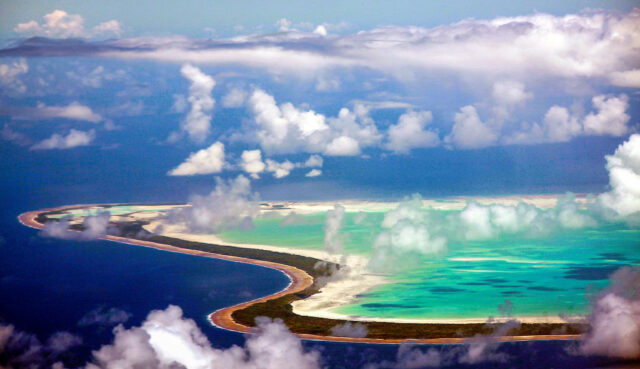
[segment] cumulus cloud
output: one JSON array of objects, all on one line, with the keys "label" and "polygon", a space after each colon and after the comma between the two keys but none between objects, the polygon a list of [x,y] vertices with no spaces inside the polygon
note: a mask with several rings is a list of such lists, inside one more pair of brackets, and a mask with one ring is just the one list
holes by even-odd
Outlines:
[{"label": "cumulus cloud", "polygon": [[366,325],[360,323],[356,323],[346,322],[346,323],[335,325],[337,326],[332,327],[330,331],[332,336],[345,337],[359,338],[363,338],[367,336],[368,332]]},{"label": "cumulus cloud", "polygon": [[81,146],[88,146],[95,138],[95,130],[83,131],[71,129],[67,135],[54,134],[50,137],[44,140],[38,142],[31,146],[31,150],[68,149]]},{"label": "cumulus cloud", "polygon": [[344,236],[339,233],[344,223],[345,209],[343,206],[336,204],[333,209],[327,211],[325,220],[324,233],[325,231],[324,240],[324,249],[330,253],[336,254],[337,253],[341,253],[344,249]]},{"label": "cumulus cloud", "polygon": [[627,122],[630,120],[630,116],[625,113],[628,108],[628,98],[624,93],[618,97],[601,95],[597,96],[592,99],[593,106],[597,109],[597,113],[590,113],[584,119],[584,129],[586,134],[599,135],[621,136],[628,132]]},{"label": "cumulus cloud", "polygon": [[592,135],[598,135],[621,136],[630,131],[628,124],[630,117],[626,112],[629,107],[627,95],[622,94],[618,96],[600,95],[594,96],[591,101],[595,110],[583,117],[576,113],[572,113],[565,107],[554,105],[545,114],[542,125],[535,123],[520,129],[508,136],[502,138],[502,142],[506,144],[516,143],[527,144],[532,144],[544,142],[566,142],[577,136]]},{"label": "cumulus cloud", "polygon": [[267,158],[266,163],[266,171],[271,172],[275,178],[282,178],[288,176],[292,170],[297,166],[288,160],[286,160],[283,162],[278,162]]},{"label": "cumulus cloud", "polygon": [[81,230],[77,230],[71,229],[71,225],[70,218],[63,218],[58,221],[50,221],[45,223],[40,234],[41,236],[55,238],[71,240],[95,240],[110,234],[117,234],[117,230],[109,225],[110,216],[110,212],[104,211],[95,215],[91,215],[84,217]]},{"label": "cumulus cloud", "polygon": [[304,164],[304,167],[311,168],[318,167],[322,167],[323,165],[323,158],[319,155],[315,155],[315,154],[310,156]]},{"label": "cumulus cloud", "polygon": [[191,197],[190,202],[191,206],[175,209],[169,212],[168,217],[169,221],[176,224],[181,224],[186,228],[195,232],[208,232],[217,233],[225,229],[240,227],[245,227],[251,224],[251,220],[259,214],[259,207],[256,201],[258,196],[252,193],[249,179],[241,175],[234,179],[224,180],[216,177],[216,188],[206,196],[196,195]]},{"label": "cumulus cloud", "polygon": [[388,129],[388,141],[384,147],[390,150],[399,153],[408,153],[411,149],[429,147],[434,147],[440,145],[440,139],[436,131],[424,129],[433,119],[431,112],[427,111],[409,111],[399,117],[397,124],[391,125]]},{"label": "cumulus cloud", "polygon": [[429,207],[423,207],[423,202],[419,195],[400,203],[397,208],[386,213],[381,225],[382,230],[376,237],[370,262],[370,267],[375,270],[392,270],[399,260],[405,261],[404,269],[417,257],[439,257],[445,253],[450,242],[492,239],[505,235],[519,235],[525,237],[539,237],[566,230],[587,228],[597,226],[601,220],[600,213],[584,207],[577,203],[574,195],[568,194],[559,198],[555,207],[546,210],[524,202],[513,205],[492,204],[486,205],[471,201],[460,211],[446,212]]},{"label": "cumulus cloud", "polygon": [[262,155],[260,150],[244,150],[241,155],[241,166],[244,171],[254,178],[259,178],[259,174],[265,170],[266,166],[262,160]]},{"label": "cumulus cloud", "polygon": [[628,217],[637,216],[640,211],[640,134],[632,134],[629,139],[618,147],[613,155],[606,156],[607,163],[606,167],[609,173],[610,191],[609,191],[598,196],[598,201],[604,208],[613,210],[618,217]]},{"label": "cumulus cloud", "polygon": [[222,106],[229,108],[235,108],[243,106],[249,94],[244,90],[240,88],[234,88],[228,92],[222,99]]},{"label": "cumulus cloud", "polygon": [[588,332],[581,337],[580,350],[583,354],[592,355],[600,355],[630,359],[640,359],[640,288],[640,267],[635,267],[623,267],[617,270],[610,278],[610,286],[603,291],[594,303],[592,311],[588,318],[590,328]]},{"label": "cumulus cloud", "polygon": [[22,75],[27,73],[29,69],[28,64],[25,59],[20,59],[10,64],[0,64],[0,86],[19,93],[26,93],[26,86],[20,78]]},{"label": "cumulus cloud", "polygon": [[94,34],[101,35],[110,35],[119,36],[123,33],[121,21],[113,20],[103,22],[94,27],[93,30]]},{"label": "cumulus cloud", "polygon": [[[242,152],[241,159],[239,165],[241,169],[247,173],[253,178],[258,179],[261,172],[270,172],[276,178],[283,178],[289,175],[291,171],[297,168],[303,168],[322,167],[323,161],[322,157],[318,155],[312,155],[304,162],[292,162],[288,160],[280,162],[270,159],[266,159],[264,163],[262,160],[262,151],[258,149],[256,150],[246,150]],[[320,173],[318,175],[322,173],[318,170],[315,171]]]},{"label": "cumulus cloud", "polygon": [[313,169],[311,170],[305,174],[305,177],[317,177],[321,175],[322,175],[322,171],[318,169]]},{"label": "cumulus cloud", "polygon": [[335,156],[358,155],[362,147],[372,146],[378,143],[381,137],[373,121],[368,115],[368,110],[361,106],[356,106],[353,112],[345,108],[341,109],[337,117],[328,118],[312,110],[302,110],[289,103],[278,105],[273,97],[262,90],[256,88],[248,99],[248,108],[252,112],[257,128],[256,134],[262,149],[270,153],[294,153],[299,152],[322,153]]},{"label": "cumulus cloud", "polygon": [[154,369],[169,369],[177,366],[189,369],[277,369],[283,368],[320,369],[320,357],[317,352],[305,350],[299,338],[292,334],[281,321],[264,318],[258,318],[256,332],[246,340],[244,347],[234,346],[227,349],[215,349],[192,319],[184,318],[180,307],[170,305],[167,309],[152,311],[140,327],[127,329],[119,325],[114,331],[115,337],[113,343],[93,352],[93,362],[87,365],[85,369],[145,368]]},{"label": "cumulus cloud", "polygon": [[445,139],[445,141],[454,145],[459,148],[466,149],[474,149],[481,148],[493,145],[497,142],[498,137],[491,127],[481,121],[474,106],[467,106],[460,108],[459,112],[454,115],[454,124],[451,132]]},{"label": "cumulus cloud", "polygon": [[123,310],[113,307],[106,309],[103,307],[98,307],[83,316],[78,323],[79,326],[91,326],[95,325],[100,326],[112,326],[126,322],[132,315],[132,314]]},{"label": "cumulus cloud", "polygon": [[186,160],[177,167],[168,172],[168,175],[175,176],[185,176],[209,174],[222,172],[225,162],[225,151],[224,144],[220,142],[216,142],[207,148],[203,149],[191,154]]},{"label": "cumulus cloud", "polygon": [[50,13],[43,16],[43,23],[32,20],[24,23],[20,23],[13,28],[14,32],[31,36],[42,36],[59,38],[80,37],[89,37],[103,35],[109,35],[120,36],[122,29],[121,23],[116,20],[112,20],[101,23],[90,30],[86,30],[84,26],[85,20],[80,14],[69,14],[65,11],[56,9]]},{"label": "cumulus cloud", "polygon": [[[184,64],[181,69],[182,76],[188,80],[191,84],[189,88],[189,97],[186,99],[190,107],[186,117],[181,122],[181,127],[182,131],[187,133],[190,139],[198,143],[202,143],[207,137],[210,131],[212,112],[215,105],[215,99],[210,95],[215,85],[215,80],[210,76],[205,74],[198,68],[190,64]],[[172,136],[169,140],[174,140],[176,136]]]}]

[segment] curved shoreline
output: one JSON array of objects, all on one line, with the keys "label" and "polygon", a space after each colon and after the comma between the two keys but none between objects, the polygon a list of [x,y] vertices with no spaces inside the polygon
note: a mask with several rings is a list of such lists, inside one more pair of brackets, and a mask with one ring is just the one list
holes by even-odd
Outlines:
[{"label": "curved shoreline", "polygon": [[[219,309],[208,315],[210,323],[219,328],[241,333],[253,333],[254,329],[236,322],[232,317],[233,313],[259,303],[265,302],[302,291],[311,286],[314,281],[310,275],[304,271],[293,266],[263,260],[259,260],[204,251],[188,249],[167,244],[117,236],[107,235],[99,239],[167,251],[212,258],[255,265],[273,269],[280,271],[290,279],[290,283],[284,289],[273,294],[232,306]],[[403,343],[432,344],[459,344],[467,341],[472,337],[431,338],[425,339],[408,339],[358,338],[318,335],[303,333],[293,333],[301,338],[308,340],[358,343],[394,344]],[[93,206],[103,206],[108,204],[84,204],[58,207],[27,212],[21,214],[17,217],[19,222],[24,225],[36,229],[42,229],[44,225],[35,220],[41,213]],[[504,342],[544,340],[575,340],[580,336],[572,333],[563,335],[538,335],[504,336],[495,337],[497,341]]]}]

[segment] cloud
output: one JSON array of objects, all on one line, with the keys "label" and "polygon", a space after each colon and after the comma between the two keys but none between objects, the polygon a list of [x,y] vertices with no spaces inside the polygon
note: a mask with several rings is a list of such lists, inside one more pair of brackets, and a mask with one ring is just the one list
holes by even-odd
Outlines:
[{"label": "cloud", "polygon": [[265,170],[266,166],[262,161],[261,152],[260,150],[244,150],[241,155],[241,166],[244,171],[254,178],[259,178],[259,174]]},{"label": "cloud", "polygon": [[67,135],[65,136],[58,134],[54,134],[50,137],[31,146],[31,150],[68,149],[81,146],[88,146],[95,138],[95,130],[83,131],[71,129]]},{"label": "cloud", "polygon": [[477,335],[466,342],[466,351],[459,357],[458,362],[462,364],[476,364],[486,362],[506,362],[510,356],[497,350],[500,344],[497,338],[505,335],[511,330],[520,327],[520,322],[512,320],[500,325],[495,332],[488,336]]},{"label": "cloud", "polygon": [[463,149],[476,149],[494,145],[497,141],[498,137],[491,127],[481,121],[474,106],[467,106],[460,108],[459,112],[454,115],[454,124],[451,132],[445,139],[445,141],[453,144],[457,147]]},{"label": "cloud", "polygon": [[622,93],[618,96],[606,95],[597,95],[591,99],[595,110],[584,116],[571,112],[567,108],[555,105],[548,109],[542,120],[542,124],[522,122],[520,126],[504,125],[505,121],[510,118],[511,111],[515,105],[527,99],[524,91],[517,87],[517,92],[511,92],[507,95],[512,96],[498,103],[493,108],[493,114],[485,123],[480,119],[475,106],[470,105],[461,108],[454,118],[455,123],[450,134],[444,138],[446,142],[454,144],[457,148],[466,149],[479,148],[501,144],[505,145],[514,144],[535,144],[549,142],[565,142],[579,136],[598,135],[621,136],[630,131],[628,124],[630,117],[627,113],[629,107],[628,96]]},{"label": "cloud", "polygon": [[250,141],[256,139],[264,151],[271,154],[280,154],[304,152],[315,153],[322,153],[332,156],[347,156],[358,155],[362,148],[377,145],[381,139],[382,135],[378,133],[377,127],[368,114],[368,109],[360,105],[355,105],[353,112],[346,108],[342,108],[337,117],[327,117],[312,110],[302,110],[289,103],[277,105],[274,97],[259,89],[255,89],[249,98],[247,104],[249,110],[252,114],[255,125],[250,132],[245,132],[245,139]]},{"label": "cloud", "polygon": [[576,117],[570,114],[566,108],[558,106],[552,106],[545,115],[543,121],[543,132],[550,142],[565,142],[582,133],[582,126]]},{"label": "cloud", "polygon": [[117,229],[110,227],[109,221],[110,219],[110,212],[104,211],[94,215],[87,216],[83,219],[82,226],[83,230],[77,230],[71,229],[70,218],[63,218],[58,221],[50,221],[45,223],[39,235],[46,237],[70,240],[95,240],[110,234],[117,234]]},{"label": "cloud", "polygon": [[513,320],[497,325],[489,320],[487,324],[494,328],[494,332],[485,336],[477,335],[458,345],[445,345],[439,348],[430,348],[423,350],[410,344],[401,344],[398,349],[395,362],[384,361],[367,365],[366,369],[380,369],[384,368],[405,369],[410,369],[447,367],[474,366],[480,364],[482,368],[488,363],[507,363],[511,357],[506,353],[499,351],[500,345],[499,337],[506,335],[512,330],[520,326],[519,322]]},{"label": "cloud", "polygon": [[331,156],[352,156],[360,154],[361,151],[359,142],[353,138],[348,136],[339,136],[328,143],[324,151],[325,154]]},{"label": "cloud", "polygon": [[244,90],[240,88],[234,88],[226,94],[222,99],[222,106],[229,108],[235,108],[243,106],[249,94]]},{"label": "cloud", "polygon": [[222,171],[225,164],[225,151],[224,144],[220,142],[216,142],[207,148],[203,149],[191,154],[186,160],[177,167],[168,172],[168,175],[175,176],[186,176],[218,173]]},{"label": "cloud", "polygon": [[20,132],[14,131],[9,125],[5,123],[5,124],[0,132],[0,137],[4,140],[9,141],[21,146],[26,146],[31,144],[31,140],[27,136]]},{"label": "cloud", "polygon": [[631,70],[618,72],[612,72],[609,77],[613,85],[623,87],[638,88],[640,85],[640,69],[635,69]]},{"label": "cloud", "polygon": [[416,195],[412,198],[402,202],[394,209],[387,212],[381,224],[382,230],[377,236],[374,242],[372,255],[369,264],[373,270],[392,270],[396,268],[395,261],[410,254],[420,254],[430,257],[437,257],[445,253],[447,248],[447,241],[444,237],[433,235],[429,229],[429,220],[426,213],[422,211],[422,199]]},{"label": "cloud", "polygon": [[34,335],[24,332],[16,330],[13,325],[0,324],[0,367],[5,368],[60,368],[62,364],[59,360],[72,348],[81,345],[83,341],[81,337],[68,332],[58,332],[49,337],[45,345]]},{"label": "cloud", "polygon": [[279,31],[281,32],[285,32],[289,31],[291,26],[291,22],[285,18],[281,18],[276,22],[276,26],[277,26]]},{"label": "cloud", "polygon": [[32,107],[16,107],[4,108],[5,112],[17,119],[26,119],[30,120],[47,119],[57,119],[55,118],[85,121],[95,123],[101,122],[105,119],[102,116],[96,113],[89,107],[78,102],[73,102],[65,106],[50,106],[40,103],[34,108]]},{"label": "cloud", "polygon": [[79,326],[90,326],[94,325],[103,326],[112,326],[126,322],[132,315],[132,314],[123,310],[113,307],[108,309],[104,309],[104,307],[100,307],[89,312],[82,317],[78,323]]},{"label": "cloud", "polygon": [[119,36],[123,33],[122,25],[119,21],[115,20],[111,20],[109,21],[103,22],[99,24],[93,28],[94,34],[110,34],[115,36]]},{"label": "cloud", "polygon": [[113,343],[93,352],[93,362],[87,365],[86,369],[144,368],[155,369],[170,369],[178,366],[189,369],[278,369],[288,367],[302,369],[320,369],[320,357],[317,352],[305,350],[299,338],[292,334],[281,321],[264,318],[258,318],[256,332],[246,340],[244,347],[234,346],[227,349],[215,349],[193,320],[184,318],[182,311],[178,306],[170,305],[167,309],[151,311],[140,327],[127,329],[119,325],[114,331],[115,337]]},{"label": "cloud", "polygon": [[413,110],[399,116],[398,124],[392,125],[388,128],[388,141],[384,147],[396,153],[407,153],[412,149],[417,148],[434,147],[440,144],[438,133],[424,128],[433,120],[431,112],[427,111],[414,112]]},{"label": "cloud", "polygon": [[340,254],[344,249],[344,236],[339,233],[344,224],[345,210],[343,206],[336,204],[333,209],[327,211],[325,220],[324,233],[324,249],[328,252],[334,254]]},{"label": "cloud", "polygon": [[640,134],[632,134],[629,139],[618,147],[613,155],[606,156],[607,163],[606,167],[609,173],[609,181],[611,190],[598,196],[597,200],[605,209],[609,209],[615,212],[618,217],[638,217],[638,212],[640,212]]},{"label": "cloud", "polygon": [[306,172],[305,177],[316,177],[322,175],[322,171],[317,169],[311,169],[307,174]]},{"label": "cloud", "polygon": [[594,303],[592,311],[588,318],[590,330],[581,337],[580,352],[589,355],[601,355],[631,359],[640,359],[640,288],[640,267],[634,267],[623,267],[617,270],[610,278],[611,285],[603,291]]},{"label": "cloud", "polygon": [[328,33],[326,28],[323,24],[319,25],[314,29],[313,33],[322,36],[327,36]]},{"label": "cloud", "polygon": [[283,162],[277,162],[268,158],[266,161],[266,171],[271,172],[275,178],[281,178],[285,177],[289,175],[291,170],[292,170],[297,166],[291,162],[287,160]]},{"label": "cloud", "polygon": [[363,338],[367,336],[368,332],[367,326],[360,323],[355,323],[348,322],[341,324],[339,324],[331,328],[331,335],[333,336],[344,337]]},{"label": "cloud", "polygon": [[622,93],[619,97],[600,95],[593,98],[592,102],[598,113],[590,113],[584,119],[584,129],[586,134],[595,135],[601,135],[622,136],[628,132],[627,122],[630,120],[630,116],[625,113],[628,108],[628,97]]},{"label": "cloud", "polygon": [[496,81],[493,86],[492,95],[493,99],[500,105],[505,106],[512,106],[520,104],[533,97],[532,93],[526,91],[523,83],[511,80],[507,80],[503,81]]},{"label": "cloud", "polygon": [[65,11],[61,10],[56,10],[43,16],[43,23],[32,20],[24,23],[20,23],[13,28],[14,32],[31,36],[42,36],[58,38],[81,37],[88,37],[102,35],[109,35],[120,36],[122,29],[121,23],[116,20],[112,20],[101,23],[95,27],[90,31],[85,30],[84,25],[85,20],[81,15],[75,14],[69,14]]},{"label": "cloud", "polygon": [[[467,19],[456,23],[432,28],[387,26],[334,37],[324,37],[318,33],[308,33],[292,30],[290,22],[282,19],[278,25],[285,33],[257,36],[243,36],[230,39],[208,41],[183,39],[171,42],[141,38],[108,41],[97,46],[87,45],[92,54],[108,57],[151,59],[184,63],[243,66],[262,69],[279,74],[321,75],[328,70],[343,68],[367,68],[406,80],[419,75],[432,75],[453,74],[467,77],[480,76],[492,83],[503,80],[534,81],[538,83],[570,79],[637,87],[636,77],[640,61],[635,51],[640,41],[637,25],[640,17],[640,9],[634,9],[625,14],[599,10],[561,16],[539,13],[514,17],[499,17],[485,20]],[[44,28],[34,22],[18,26],[26,30]],[[67,48],[68,53],[87,53],[79,48]],[[66,33],[78,33],[78,27],[69,27]]]},{"label": "cloud", "polygon": [[294,163],[288,160],[282,162],[278,162],[267,158],[265,162],[262,161],[262,154],[260,150],[246,150],[242,152],[241,159],[239,165],[242,170],[249,174],[252,178],[257,179],[259,178],[259,174],[266,171],[271,173],[276,178],[283,178],[289,175],[292,170],[299,168],[322,167],[323,161],[322,157],[318,155],[311,155],[307,161]]},{"label": "cloud", "polygon": [[34,20],[24,23],[18,24],[14,29],[15,32],[20,33],[24,33],[34,35],[43,35],[51,37],[60,37],[64,38],[69,37],[81,37],[85,34],[84,27],[84,20],[82,16],[75,14],[69,14],[62,10],[54,10],[54,11],[42,17],[44,21],[42,25]]},{"label": "cloud", "polygon": [[311,168],[318,167],[322,167],[323,165],[323,158],[319,155],[311,155],[308,159],[304,164],[304,167]]},{"label": "cloud", "polygon": [[168,219],[171,223],[181,224],[189,230],[196,232],[217,233],[225,229],[235,228],[248,225],[259,212],[259,207],[256,202],[258,196],[252,193],[250,180],[240,174],[234,180],[230,179],[226,181],[216,178],[216,188],[206,196],[196,195],[190,198],[191,206],[176,209],[169,212]]},{"label": "cloud", "polygon": [[[211,93],[215,85],[215,80],[211,77],[205,74],[198,68],[190,64],[184,64],[181,69],[181,73],[183,77],[190,81],[189,95],[187,101],[190,107],[186,117],[181,122],[181,128],[183,132],[186,132],[191,140],[198,143],[203,143],[209,134],[212,116],[212,111],[215,105],[215,99],[212,98]],[[170,140],[175,140],[177,136],[173,135]]]},{"label": "cloud", "polygon": [[20,78],[20,76],[27,73],[29,69],[28,64],[25,59],[20,59],[10,64],[0,64],[0,84],[1,86],[10,90],[21,94],[26,92],[26,87]]}]

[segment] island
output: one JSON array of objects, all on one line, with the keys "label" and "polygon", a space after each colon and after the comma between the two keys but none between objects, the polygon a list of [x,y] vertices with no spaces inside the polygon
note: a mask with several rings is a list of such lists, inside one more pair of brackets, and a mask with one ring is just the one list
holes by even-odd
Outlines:
[{"label": "island", "polygon": [[[188,206],[188,204],[92,204],[65,206],[27,212],[19,215],[18,219],[23,225],[42,230],[47,222],[58,222],[62,219],[71,219],[69,232],[82,232],[84,228],[81,221],[88,210],[92,214],[102,211],[119,210],[111,213],[109,222],[112,231],[100,237],[105,240],[168,251],[257,265],[277,270],[285,274],[291,280],[286,288],[273,294],[215,311],[209,315],[210,322],[221,328],[244,333],[252,333],[256,318],[263,316],[282,320],[291,331],[304,339],[350,342],[389,343],[411,342],[416,343],[461,343],[476,335],[491,335],[504,323],[505,319],[497,319],[488,321],[464,320],[423,321],[372,319],[342,319],[317,316],[302,315],[292,307],[320,293],[324,285],[318,282],[331,277],[332,273],[342,267],[339,263],[303,255],[296,255],[285,250],[245,247],[237,244],[209,243],[155,233],[149,230],[159,211],[174,207]],[[576,339],[587,327],[581,322],[575,321],[523,319],[517,327],[496,338],[503,341],[542,340],[559,340]],[[347,323],[365,325],[367,332],[366,337],[348,337],[332,335],[332,328]],[[287,209],[287,203],[264,203],[270,210]]]}]

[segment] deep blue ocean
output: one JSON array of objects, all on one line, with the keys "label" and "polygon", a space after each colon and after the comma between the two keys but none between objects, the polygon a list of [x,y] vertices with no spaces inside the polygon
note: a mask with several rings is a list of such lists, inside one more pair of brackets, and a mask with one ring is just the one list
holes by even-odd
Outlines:
[{"label": "deep blue ocean", "polygon": [[[66,360],[69,365],[79,365],[90,359],[91,351],[112,341],[113,335],[109,328],[82,327],[77,324],[86,313],[95,309],[116,307],[133,314],[124,326],[140,325],[150,310],[166,308],[168,304],[180,305],[186,317],[194,319],[215,347],[227,347],[245,342],[242,335],[213,328],[206,320],[206,315],[216,309],[279,290],[286,285],[288,279],[278,272],[254,266],[172,253],[104,241],[78,242],[40,238],[37,231],[18,224],[17,215],[25,211],[67,204],[121,202],[159,202],[186,201],[190,193],[209,191],[214,185],[212,177],[186,178],[168,178],[163,167],[153,164],[167,159],[167,146],[150,146],[148,151],[79,149],[36,153],[8,144],[0,144],[0,237],[0,322],[13,325],[19,330],[36,334],[43,341],[53,333],[65,330],[82,336],[84,341]],[[291,190],[295,185],[278,190],[276,183],[267,179],[255,188],[267,199],[282,199],[286,195],[299,198],[372,197],[384,194],[397,198],[419,190],[427,196],[447,187],[441,195],[480,192],[487,193],[491,183],[502,183],[497,192],[598,191],[606,186],[606,172],[585,172],[574,189],[564,182],[575,178],[550,162],[546,168],[558,173],[556,180],[542,179],[535,174],[543,168],[525,168],[514,164],[515,177],[488,176],[489,181],[473,184],[474,171],[487,170],[503,162],[518,163],[514,155],[535,155],[535,148],[514,149],[510,154],[487,150],[487,161],[480,160],[480,167],[467,173],[439,175],[416,169],[407,180],[405,190],[394,192],[391,188],[401,188],[402,182],[393,172],[386,177],[368,178],[364,172],[360,182],[341,182],[340,170],[348,170],[326,162],[326,177],[323,181],[299,183],[298,191]],[[508,363],[485,363],[476,367],[571,368],[605,366],[616,362],[605,358],[585,358],[568,354],[566,349],[575,343],[568,342],[504,343],[500,350],[513,356]],[[327,368],[360,368],[363,364],[395,359],[397,345],[336,344],[307,342],[306,346],[321,351]],[[579,160],[602,160],[602,152],[612,152],[618,142],[611,141],[606,147],[586,148],[581,154],[567,149]],[[424,151],[437,161],[446,156],[441,151]],[[453,171],[440,160],[433,171]],[[129,166],[134,155],[137,163],[148,159],[148,165]],[[461,155],[453,161],[472,160]],[[387,178],[397,178],[390,183]]]}]

